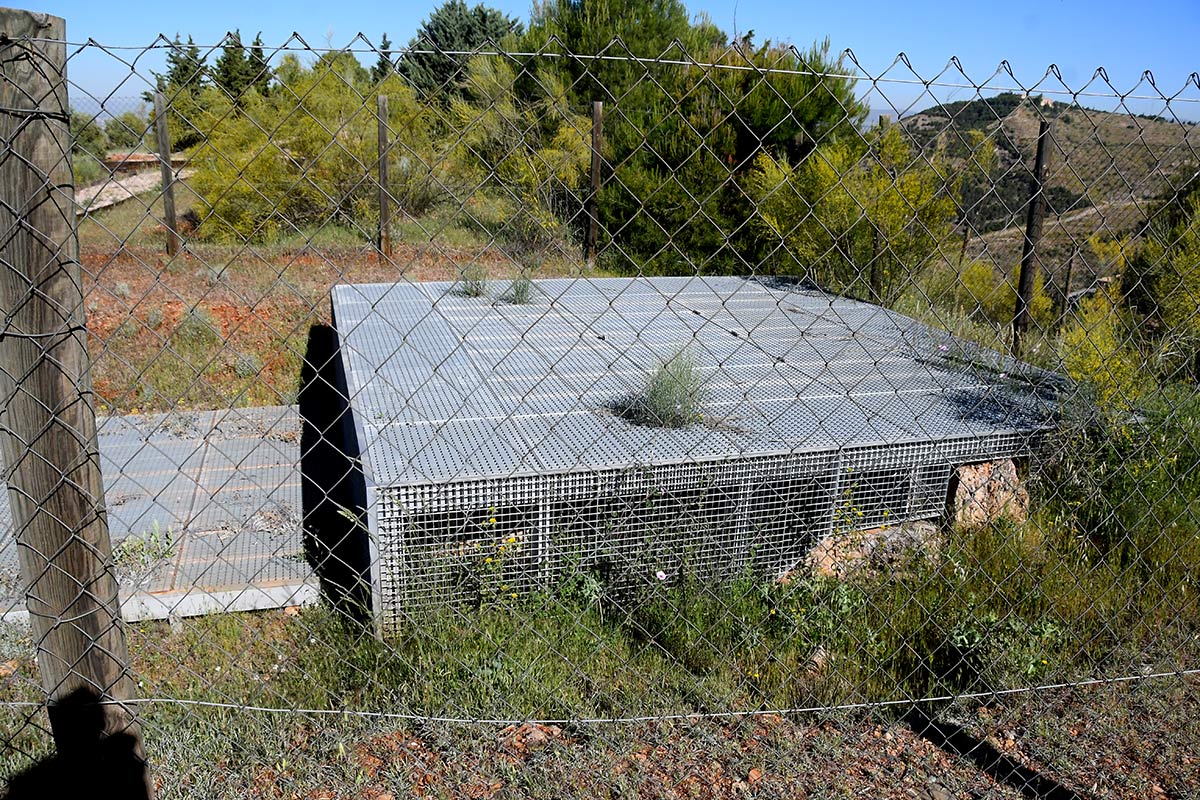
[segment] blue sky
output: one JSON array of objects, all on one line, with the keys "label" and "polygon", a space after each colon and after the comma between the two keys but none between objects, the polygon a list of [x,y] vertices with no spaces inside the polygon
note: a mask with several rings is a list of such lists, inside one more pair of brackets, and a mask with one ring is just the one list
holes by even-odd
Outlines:
[{"label": "blue sky", "polygon": [[[1146,0],[1136,3],[1112,0],[1008,0],[996,3],[935,0],[896,0],[883,4],[852,2],[783,2],[768,0],[689,0],[689,10],[706,13],[728,33],[754,31],[758,39],[769,38],[805,46],[828,35],[835,50],[851,48],[867,72],[878,75],[903,51],[921,77],[932,78],[956,55],[975,84],[985,82],[1006,59],[1022,85],[1037,84],[1051,64],[1057,64],[1066,85],[1076,90],[1088,83],[1097,67],[1103,67],[1117,91],[1133,90],[1144,70],[1152,70],[1160,91],[1190,99],[1171,106],[1181,117],[1200,120],[1200,90],[1186,85],[1189,74],[1200,70],[1200,0]],[[437,1],[380,3],[367,0],[289,0],[209,0],[137,5],[124,12],[115,4],[86,0],[67,0],[35,7],[66,18],[70,41],[93,39],[106,45],[145,46],[159,33],[192,35],[198,43],[217,43],[227,30],[239,27],[248,41],[259,30],[268,44],[280,44],[295,30],[312,46],[344,46],[361,30],[375,43],[385,30],[394,42],[405,43]],[[95,95],[134,98],[146,87],[118,59],[90,48],[72,60],[70,76],[80,89]],[[881,87],[886,97],[870,96],[870,106],[881,109],[891,105],[917,110],[931,102],[918,83],[889,83]],[[529,0],[493,0],[491,4],[524,20],[528,17]],[[148,77],[151,69],[161,69],[161,50],[137,61],[137,72]],[[973,90],[948,87],[936,90],[940,99],[971,97]],[[1163,103],[1138,100],[1129,104],[1137,112],[1161,113]],[[887,75],[909,81],[916,76],[899,64]],[[1100,98],[1082,98],[1083,104],[1111,109],[1113,102]],[[989,86],[1011,87],[1012,79],[1001,74]],[[962,75],[951,71],[942,77],[948,83],[962,83]],[[1046,89],[1063,89],[1063,84],[1053,78],[1041,84]],[[1152,95],[1154,90],[1144,84],[1135,94]],[[1091,85],[1100,92],[1112,93],[1101,81]],[[135,51],[115,51],[123,58],[132,59]]]}]

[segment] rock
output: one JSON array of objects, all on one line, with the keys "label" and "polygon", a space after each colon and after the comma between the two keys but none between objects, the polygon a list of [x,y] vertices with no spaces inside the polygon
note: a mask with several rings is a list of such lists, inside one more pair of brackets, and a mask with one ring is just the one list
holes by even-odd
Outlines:
[{"label": "rock", "polygon": [[923,788],[923,792],[918,796],[925,800],[953,800],[953,794],[943,787],[935,783],[931,783]]},{"label": "rock", "polygon": [[886,527],[873,531],[875,544],[870,553],[871,565],[877,569],[889,568],[908,560],[917,552],[929,555],[937,552],[940,541],[940,529],[936,523],[925,519],[899,525]]},{"label": "rock", "polygon": [[814,574],[825,577],[843,578],[860,568],[869,556],[870,548],[868,532],[837,533],[826,537],[820,541],[808,552],[807,563]]},{"label": "rock", "polygon": [[979,527],[1004,518],[1023,523],[1028,518],[1029,508],[1029,492],[1018,475],[1015,463],[1010,459],[961,466],[956,470],[957,483],[952,502],[951,515],[953,526],[966,528]]},{"label": "rock", "polygon": [[807,672],[815,675],[821,673],[825,668],[828,663],[829,659],[828,653],[823,646],[818,646],[810,658],[807,667]]},{"label": "rock", "polygon": [[562,730],[557,726],[547,726],[528,723],[517,726],[508,726],[500,732],[499,738],[502,745],[520,754],[546,747],[551,741],[562,737]]},{"label": "rock", "polygon": [[843,578],[867,568],[879,570],[889,569],[908,559],[916,552],[930,553],[937,550],[940,531],[935,523],[923,520],[867,530],[832,534],[819,541],[809,552],[805,562],[812,573],[826,577]]}]

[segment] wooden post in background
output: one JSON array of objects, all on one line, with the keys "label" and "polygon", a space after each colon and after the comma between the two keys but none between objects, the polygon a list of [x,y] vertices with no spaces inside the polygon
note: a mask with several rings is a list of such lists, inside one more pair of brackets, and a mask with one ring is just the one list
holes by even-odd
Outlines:
[{"label": "wooden post in background", "polygon": [[601,186],[601,175],[603,136],[603,101],[593,101],[592,108],[590,189],[586,205],[587,225],[584,244],[584,261],[589,270],[594,267],[596,258],[599,223],[598,199]]},{"label": "wooden post in background", "polygon": [[175,175],[171,160],[171,147],[168,133],[167,114],[167,107],[164,95],[157,90],[154,95],[155,121],[158,154],[161,162],[162,190],[164,209],[164,221],[167,232],[166,250],[169,256],[174,257],[179,252],[181,243],[178,231],[174,198],[174,189]]},{"label": "wooden post in background", "polygon": [[1076,257],[1078,254],[1078,248],[1074,248],[1067,264],[1062,290],[1062,307],[1057,326],[1060,330],[1065,323],[1070,311],[1070,296],[1073,279],[1074,266]]},{"label": "wooden post in background", "polygon": [[1047,152],[1051,138],[1052,124],[1044,118],[1040,122],[1035,159],[1032,191],[1029,204],[1013,321],[1012,353],[1015,358],[1020,358],[1024,335],[1028,330],[1031,319],[1030,311],[1036,284],[1035,279],[1039,266],[1036,250],[1040,239],[1045,212],[1044,188],[1046,172]]},{"label": "wooden post in background", "polygon": [[379,231],[377,244],[381,260],[386,259],[391,260],[392,254],[390,227],[390,208],[388,154],[389,150],[388,99],[387,95],[379,94],[377,112],[378,124],[378,149],[379,155],[378,174]]},{"label": "wooden post in background", "polygon": [[133,692],[104,504],[84,318],[84,300],[75,223],[64,20],[41,13],[0,8],[0,240],[0,306],[6,319],[0,332],[0,438],[21,572],[50,722],[63,768],[109,759],[115,773],[82,775],[97,791],[120,785],[121,797],[148,797],[150,792],[136,715],[127,704]]}]

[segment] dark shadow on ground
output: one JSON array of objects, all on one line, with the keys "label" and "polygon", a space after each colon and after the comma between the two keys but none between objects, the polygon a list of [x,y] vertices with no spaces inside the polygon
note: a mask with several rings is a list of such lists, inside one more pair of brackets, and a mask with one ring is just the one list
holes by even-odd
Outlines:
[{"label": "dark shadow on ground", "polygon": [[941,749],[969,760],[994,779],[1016,789],[1026,797],[1038,800],[1091,800],[1090,796],[1078,793],[1055,780],[1044,776],[1002,753],[989,743],[976,737],[961,726],[934,720],[919,708],[913,708],[900,717],[900,721],[920,736]]},{"label": "dark shadow on ground", "polygon": [[338,333],[331,326],[317,325],[310,328],[298,401],[302,424],[300,458],[305,554],[320,581],[322,591],[333,607],[362,622],[370,618],[370,556],[367,532],[365,485],[359,457],[358,444],[339,352]]},{"label": "dark shadow on ground", "polygon": [[145,759],[137,738],[126,732],[107,733],[104,706],[97,704],[98,695],[92,691],[80,689],[49,707],[49,715],[54,728],[57,754],[38,763],[12,778],[7,785],[6,800],[46,800],[61,798],[79,798],[83,800],[147,800],[151,795]]}]

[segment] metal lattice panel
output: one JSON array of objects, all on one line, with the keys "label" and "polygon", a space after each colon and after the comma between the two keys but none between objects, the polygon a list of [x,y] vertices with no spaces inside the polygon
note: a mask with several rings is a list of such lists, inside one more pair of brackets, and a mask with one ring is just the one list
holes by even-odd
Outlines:
[{"label": "metal lattice panel", "polygon": [[[387,630],[403,610],[497,592],[527,592],[572,570],[604,570],[610,586],[634,580],[636,570],[731,575],[747,568],[786,571],[821,534],[939,516],[945,505],[952,464],[1026,455],[1054,416],[1050,377],[878,307],[808,289],[734,278],[539,280],[533,304],[519,306],[459,295],[453,283],[337,286],[332,295],[346,382],[367,488],[375,610]],[[646,381],[648,369],[684,348],[694,353],[704,376],[703,422],[672,429],[632,423],[612,410]]]}]

